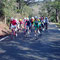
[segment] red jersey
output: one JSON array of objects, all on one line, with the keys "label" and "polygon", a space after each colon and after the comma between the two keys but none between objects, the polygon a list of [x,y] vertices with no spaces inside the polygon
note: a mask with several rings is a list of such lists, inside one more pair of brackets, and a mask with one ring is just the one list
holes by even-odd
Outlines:
[{"label": "red jersey", "polygon": [[17,25],[16,20],[14,20],[10,22],[12,25],[16,25],[16,23]]},{"label": "red jersey", "polygon": [[31,19],[31,24],[34,20],[35,19]]}]

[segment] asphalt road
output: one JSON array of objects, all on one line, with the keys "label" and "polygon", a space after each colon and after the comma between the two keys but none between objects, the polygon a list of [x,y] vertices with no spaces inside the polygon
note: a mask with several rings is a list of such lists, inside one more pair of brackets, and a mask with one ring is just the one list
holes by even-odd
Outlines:
[{"label": "asphalt road", "polygon": [[0,60],[60,60],[60,32],[56,26],[55,24],[50,24],[49,27],[48,31],[46,31],[42,32],[42,35],[37,36],[39,37],[34,37],[34,33],[33,33],[27,37],[25,37],[23,33],[19,33],[18,37],[12,40],[10,37],[10,36],[4,40],[2,41],[0,41]]}]

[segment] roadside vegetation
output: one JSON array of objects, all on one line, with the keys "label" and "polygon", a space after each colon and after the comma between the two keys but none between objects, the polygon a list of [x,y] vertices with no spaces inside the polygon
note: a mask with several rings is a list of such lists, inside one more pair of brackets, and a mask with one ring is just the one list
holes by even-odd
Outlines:
[{"label": "roadside vegetation", "polygon": [[60,27],[60,23],[54,23],[56,24],[59,29]]},{"label": "roadside vegetation", "polygon": [[[48,0],[43,0],[43,2],[38,2],[33,4],[32,2],[31,4],[23,0],[0,0],[0,22],[3,22],[2,26],[3,24],[7,24],[9,27],[9,22],[11,17],[18,18],[18,19],[23,18],[27,16],[29,17],[37,15],[38,16],[47,16],[48,17],[50,22],[58,23],[57,24],[57,26],[60,27],[60,0],[56,0],[52,1],[50,0],[46,1]],[[8,29],[9,29],[9,28],[8,27]]]}]

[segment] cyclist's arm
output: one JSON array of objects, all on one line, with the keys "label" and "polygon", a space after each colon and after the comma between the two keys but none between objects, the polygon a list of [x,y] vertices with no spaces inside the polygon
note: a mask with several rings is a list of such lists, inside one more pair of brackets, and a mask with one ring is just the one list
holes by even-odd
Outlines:
[{"label": "cyclist's arm", "polygon": [[10,21],[9,28],[10,30],[11,27],[11,23]]}]

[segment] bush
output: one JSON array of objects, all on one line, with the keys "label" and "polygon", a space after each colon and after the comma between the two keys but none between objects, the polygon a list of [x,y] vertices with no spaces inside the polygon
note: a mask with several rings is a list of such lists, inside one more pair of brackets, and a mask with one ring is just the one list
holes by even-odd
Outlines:
[{"label": "bush", "polygon": [[51,22],[56,22],[56,20],[54,16],[51,16],[50,19]]},{"label": "bush", "polygon": [[15,10],[18,12],[16,13],[20,13],[20,9]]}]

